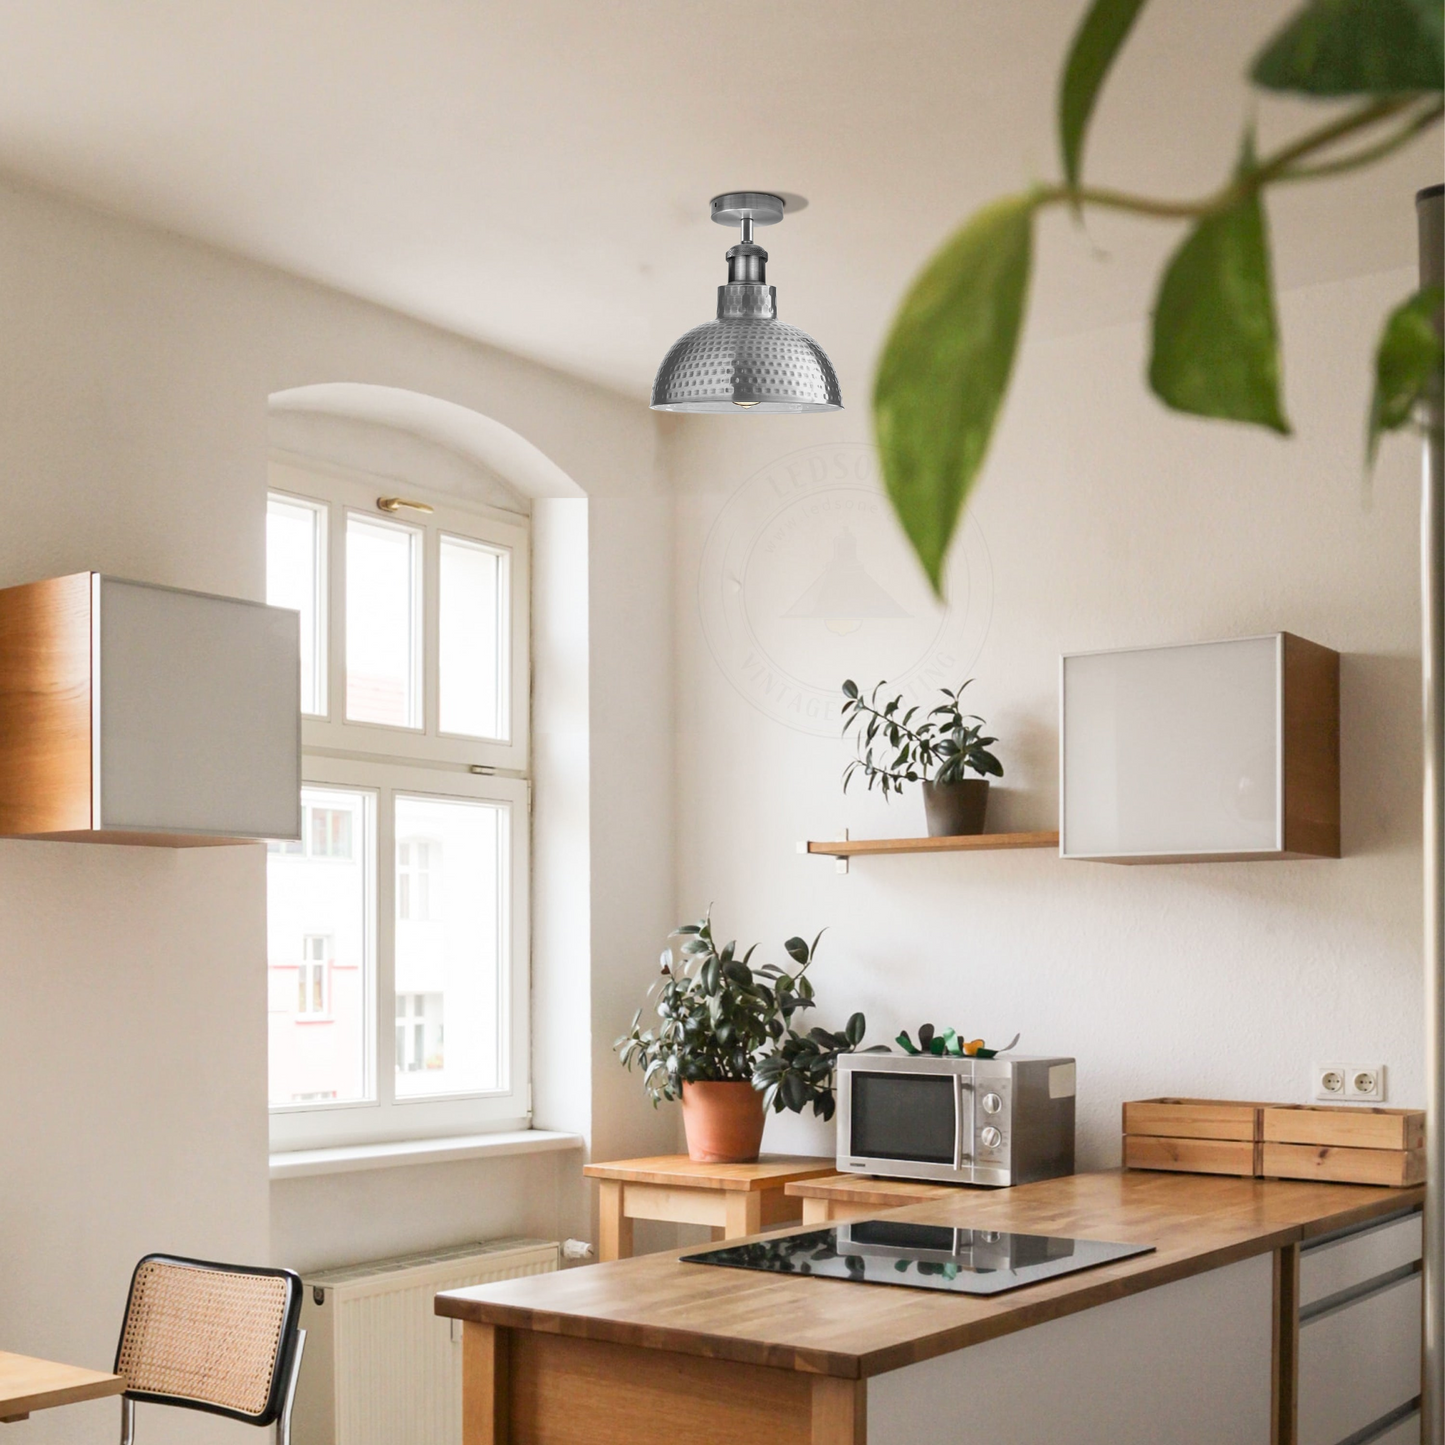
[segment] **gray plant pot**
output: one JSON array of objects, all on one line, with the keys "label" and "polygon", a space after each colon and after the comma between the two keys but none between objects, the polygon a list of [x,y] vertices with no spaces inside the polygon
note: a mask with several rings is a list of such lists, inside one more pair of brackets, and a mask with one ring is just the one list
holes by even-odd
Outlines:
[{"label": "gray plant pot", "polygon": [[949,783],[922,782],[928,837],[949,837],[982,834],[984,830],[989,784],[987,778],[971,778]]}]

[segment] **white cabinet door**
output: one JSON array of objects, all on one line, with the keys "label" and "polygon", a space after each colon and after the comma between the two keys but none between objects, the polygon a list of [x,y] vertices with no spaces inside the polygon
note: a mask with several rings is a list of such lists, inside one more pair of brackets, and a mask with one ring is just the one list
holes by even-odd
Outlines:
[{"label": "white cabinet door", "polygon": [[1334,1445],[1356,1439],[1393,1441],[1420,1393],[1421,1309],[1421,1216],[1417,1213],[1302,1249],[1300,1264],[1300,1312],[1298,1394],[1298,1445]]},{"label": "white cabinet door", "polygon": [[300,751],[299,620],[294,612],[239,600],[99,577],[93,621],[93,701],[96,743],[95,826],[106,830],[267,838],[299,837]]}]

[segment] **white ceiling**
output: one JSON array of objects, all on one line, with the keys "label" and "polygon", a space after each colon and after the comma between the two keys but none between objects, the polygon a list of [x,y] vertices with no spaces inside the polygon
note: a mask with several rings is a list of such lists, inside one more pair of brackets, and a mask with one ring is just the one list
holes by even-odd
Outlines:
[{"label": "white ceiling", "polygon": [[[809,210],[764,234],[783,318],[809,329],[830,351],[856,406],[888,315],[911,271],[959,218],[986,199],[1056,170],[1051,114],[1057,67],[1084,0],[579,0],[46,0],[0,4],[0,168],[107,208],[239,252],[644,397],[659,356],[681,331],[711,315],[729,234],[707,221],[706,200],[724,188],[774,187],[807,195]],[[1118,184],[1180,192],[1212,185],[1230,162],[1250,100],[1239,78],[1255,45],[1292,6],[1289,0],[1155,0],[1130,43],[1098,122],[1090,158],[1096,175]],[[1329,187],[1298,188],[1273,206],[1278,278],[1287,286],[1412,263],[1414,187],[1441,178],[1438,133],[1380,170]],[[1142,314],[1150,301],[1150,269],[1175,232],[1125,220],[1094,223],[1087,241],[1057,217],[1044,227],[1034,319],[1046,331],[1074,330]],[[1298,120],[1297,109],[1265,103],[1264,136]]]}]

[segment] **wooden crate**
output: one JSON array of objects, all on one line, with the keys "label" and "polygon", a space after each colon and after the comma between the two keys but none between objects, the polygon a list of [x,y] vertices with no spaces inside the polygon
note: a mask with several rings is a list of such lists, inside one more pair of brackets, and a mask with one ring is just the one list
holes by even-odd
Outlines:
[{"label": "wooden crate", "polygon": [[1157,1136],[1178,1139],[1198,1139],[1252,1141],[1260,1139],[1260,1111],[1268,1106],[1251,1102],[1167,1097],[1156,1099],[1126,1102],[1123,1106],[1123,1132],[1126,1136]]},{"label": "wooden crate", "polygon": [[1273,1178],[1304,1179],[1398,1187],[1412,1186],[1425,1181],[1426,1159],[1424,1150],[1391,1150],[1264,1142],[1261,1175]]},{"label": "wooden crate", "polygon": [[1268,1142],[1323,1145],[1332,1147],[1411,1151],[1425,1148],[1425,1115],[1423,1111],[1401,1109],[1271,1105],[1264,1108],[1262,1138]]},{"label": "wooden crate", "polygon": [[1292,1105],[1206,1099],[1162,1098],[1124,1103],[1124,1166],[1131,1168],[1344,1182],[1401,1187],[1417,1184],[1425,1178],[1423,1111],[1329,1105]]},{"label": "wooden crate", "polygon": [[1243,1101],[1165,1097],[1123,1104],[1124,1164],[1129,1168],[1247,1176],[1258,1174],[1260,1163],[1260,1118],[1264,1105]]},{"label": "wooden crate", "polygon": [[1268,1177],[1313,1179],[1403,1187],[1423,1182],[1425,1176],[1424,1113],[1418,1110],[1324,1106],[1270,1106],[1263,1111],[1263,1174]]},{"label": "wooden crate", "polygon": [[1259,1153],[1262,1146],[1258,1142],[1246,1140],[1197,1138],[1173,1138],[1143,1134],[1124,1136],[1124,1163],[1126,1168],[1233,1175],[1249,1177],[1259,1173]]}]

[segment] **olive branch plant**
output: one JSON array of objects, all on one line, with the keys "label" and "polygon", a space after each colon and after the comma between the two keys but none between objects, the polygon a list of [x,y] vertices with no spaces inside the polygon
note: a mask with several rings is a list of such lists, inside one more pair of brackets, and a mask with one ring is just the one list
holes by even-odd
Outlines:
[{"label": "olive branch plant", "polygon": [[902,694],[881,702],[879,694],[887,684],[881,681],[866,695],[852,679],[843,681],[843,736],[854,730],[859,754],[847,765],[842,778],[845,793],[855,774],[862,772],[869,790],[879,787],[886,801],[890,791],[901,796],[905,784],[927,780],[941,785],[963,781],[966,769],[983,776],[1003,777],[1003,766],[990,749],[999,739],[982,735],[984,719],[961,711],[961,695],[973,680],[966,680],[954,689],[940,688],[944,701],[919,718],[921,704],[904,709]]},{"label": "olive branch plant", "polygon": [[[940,598],[947,552],[960,514],[981,469],[1012,371],[1028,297],[1035,217],[1047,207],[1065,206],[1080,220],[1091,207],[1189,226],[1160,279],[1153,310],[1148,385],[1167,406],[1183,412],[1291,432],[1280,396],[1280,350],[1264,198],[1273,187],[1323,180],[1373,165],[1441,122],[1445,69],[1441,0],[1309,0],[1263,45],[1248,74],[1258,89],[1344,103],[1344,108],[1271,153],[1257,155],[1251,127],[1246,127],[1234,172],[1215,191],[1192,199],[1157,198],[1083,182],[1087,129],[1107,76],[1147,0],[1093,0],[1074,36],[1059,84],[1057,112],[1062,178],[995,201],[975,214],[926,262],[896,313],[875,380],[873,412],[887,492],[909,542]],[[1376,350],[1374,391],[1364,433],[1368,466],[1382,434],[1411,425],[1421,400],[1441,385],[1440,287],[1407,296],[1387,316]]]}]

